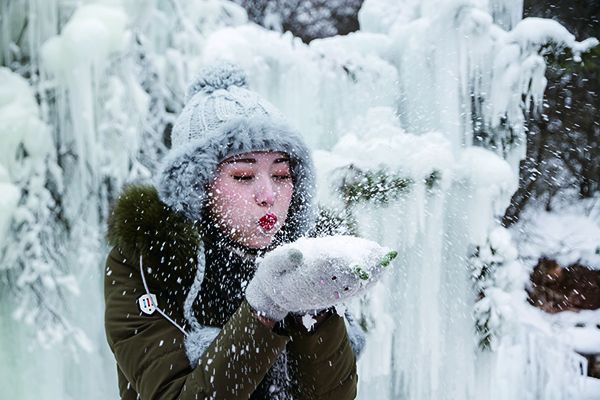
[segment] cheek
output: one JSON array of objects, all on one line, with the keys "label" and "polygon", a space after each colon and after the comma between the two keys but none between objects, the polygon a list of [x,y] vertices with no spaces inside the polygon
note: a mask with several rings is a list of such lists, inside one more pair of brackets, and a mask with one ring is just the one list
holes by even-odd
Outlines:
[{"label": "cheek", "polygon": [[227,225],[238,225],[244,214],[239,212],[245,210],[249,204],[249,189],[240,185],[229,184],[220,182],[214,185],[211,191],[211,199],[209,202],[209,206],[213,214],[223,223]]},{"label": "cheek", "polygon": [[281,209],[287,211],[290,205],[293,193],[294,188],[292,183],[290,183],[281,186],[278,191],[278,202],[280,206]]},{"label": "cheek", "polygon": [[294,189],[294,187],[292,183],[291,183],[287,185],[286,184],[282,192],[282,199],[289,205],[291,201]]}]

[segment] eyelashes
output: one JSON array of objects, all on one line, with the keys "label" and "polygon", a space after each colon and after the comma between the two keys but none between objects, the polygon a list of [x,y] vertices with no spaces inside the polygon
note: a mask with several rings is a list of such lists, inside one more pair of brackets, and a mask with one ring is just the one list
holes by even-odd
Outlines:
[{"label": "eyelashes", "polygon": [[[254,179],[256,177],[253,175],[233,175],[231,176],[234,180],[244,182],[248,182]],[[289,180],[291,179],[291,175],[287,174],[283,175],[272,175],[272,179],[279,181],[284,181]]]},{"label": "eyelashes", "polygon": [[238,181],[251,181],[254,177],[255,176],[247,175],[241,175],[237,176],[235,175],[230,176],[235,180]]}]

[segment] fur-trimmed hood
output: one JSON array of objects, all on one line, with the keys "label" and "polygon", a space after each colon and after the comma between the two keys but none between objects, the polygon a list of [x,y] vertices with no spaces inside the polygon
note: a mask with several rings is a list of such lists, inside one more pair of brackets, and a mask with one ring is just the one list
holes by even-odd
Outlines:
[{"label": "fur-trimmed hood", "polygon": [[181,214],[174,211],[159,199],[157,190],[151,186],[133,185],[126,188],[116,201],[108,220],[107,241],[135,259],[130,261],[134,265],[138,265],[138,256],[141,271],[131,271],[141,275],[147,282],[153,293],[158,295],[162,310],[175,321],[185,327],[186,334],[185,345],[187,354],[191,364],[195,362],[218,332],[218,328],[201,325],[194,313],[193,304],[198,297],[205,270],[204,247],[199,226]]},{"label": "fur-trimmed hood", "polygon": [[186,103],[174,124],[171,136],[173,146],[164,159],[157,175],[157,185],[160,199],[174,210],[183,214],[190,220],[201,224],[203,220],[209,182],[216,174],[218,163],[231,156],[253,151],[274,151],[286,153],[290,160],[290,166],[294,189],[286,223],[275,239],[279,241],[292,241],[304,235],[311,229],[316,217],[314,165],[308,148],[300,134],[296,132],[281,113],[271,103],[248,87],[246,73],[238,66],[225,61],[203,67],[197,78],[190,86]]},{"label": "fur-trimmed hood", "polygon": [[284,241],[294,240],[304,235],[312,228],[316,216],[315,191],[315,175],[313,162],[308,149],[299,135],[283,122],[272,118],[256,116],[251,118],[234,118],[218,128],[171,151],[164,159],[157,179],[160,199],[174,210],[180,212],[190,220],[198,223],[202,222],[207,193],[208,184],[215,174],[219,162],[230,156],[253,151],[281,151],[289,156],[291,173],[294,184],[294,190],[286,224],[278,234]]},{"label": "fur-trimmed hood", "polygon": [[108,219],[107,240],[109,244],[123,250],[124,253],[137,257],[142,255],[147,259],[146,264],[153,269],[148,279],[156,282],[158,287],[181,294],[182,288],[186,293],[192,284],[196,271],[196,256],[201,240],[200,232],[197,226],[182,215],[175,212],[159,199],[157,190],[153,186],[147,185],[133,185],[125,188],[114,204]]}]

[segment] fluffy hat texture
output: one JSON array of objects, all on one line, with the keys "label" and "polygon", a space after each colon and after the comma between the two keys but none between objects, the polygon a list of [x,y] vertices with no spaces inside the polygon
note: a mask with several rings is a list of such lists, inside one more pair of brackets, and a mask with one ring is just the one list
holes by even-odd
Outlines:
[{"label": "fluffy hat texture", "polygon": [[207,196],[206,191],[208,184],[215,174],[219,162],[232,155],[254,151],[279,151],[287,153],[289,157],[294,190],[286,224],[279,235],[290,241],[305,234],[312,227],[316,214],[314,201],[315,183],[313,163],[308,149],[300,135],[290,127],[280,112],[271,104],[256,93],[246,88],[248,79],[240,68],[230,63],[220,63],[203,69],[188,91],[189,99],[174,125],[172,133],[172,148],[163,161],[158,177],[157,185],[161,201],[194,222],[201,222]]}]

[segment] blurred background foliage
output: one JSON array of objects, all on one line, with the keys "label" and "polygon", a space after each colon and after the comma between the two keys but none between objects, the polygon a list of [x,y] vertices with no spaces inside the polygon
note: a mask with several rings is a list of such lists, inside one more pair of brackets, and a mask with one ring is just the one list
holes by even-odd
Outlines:
[{"label": "blurred background foliage", "polygon": [[[543,113],[537,117],[530,117],[528,124],[529,129],[526,158],[521,163],[519,190],[515,193],[503,221],[506,226],[518,221],[519,216],[529,203],[536,203],[535,207],[542,207],[551,212],[558,204],[597,196],[600,189],[600,121],[598,117],[600,110],[600,47],[597,46],[582,56],[582,63],[574,63],[568,51],[558,57],[548,53],[546,76],[548,81],[544,97]],[[524,4],[524,17],[540,17],[553,19],[561,23],[577,38],[600,37],[600,0],[569,1],[565,0],[536,1],[526,0]]]}]

